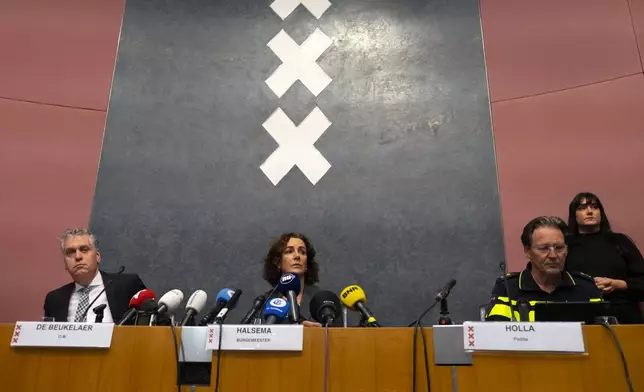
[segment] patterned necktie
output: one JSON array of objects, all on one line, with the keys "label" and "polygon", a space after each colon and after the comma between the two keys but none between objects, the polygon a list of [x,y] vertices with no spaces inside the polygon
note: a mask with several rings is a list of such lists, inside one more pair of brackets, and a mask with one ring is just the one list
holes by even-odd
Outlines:
[{"label": "patterned necktie", "polygon": [[85,322],[87,317],[87,311],[89,307],[89,294],[91,290],[91,286],[86,287],[82,288],[77,292],[80,292],[80,298],[75,317],[74,322]]}]

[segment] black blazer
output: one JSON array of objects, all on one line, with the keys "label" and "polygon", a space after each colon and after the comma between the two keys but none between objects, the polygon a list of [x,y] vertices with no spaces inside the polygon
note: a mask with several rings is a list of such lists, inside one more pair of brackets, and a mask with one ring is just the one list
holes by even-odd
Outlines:
[{"label": "black blazer", "polygon": [[[146,287],[137,274],[113,274],[102,272],[98,272],[101,273],[110,310],[115,323],[119,321],[127,310],[131,297],[139,291],[145,289]],[[44,304],[44,317],[54,317],[55,321],[60,322],[67,322],[69,302],[75,286],[74,281],[48,293],[46,296]]]}]

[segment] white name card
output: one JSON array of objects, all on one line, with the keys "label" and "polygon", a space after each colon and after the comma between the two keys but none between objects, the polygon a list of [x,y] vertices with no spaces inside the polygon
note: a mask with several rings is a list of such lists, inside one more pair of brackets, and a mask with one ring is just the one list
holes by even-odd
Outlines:
[{"label": "white name card", "polygon": [[74,347],[97,348],[110,348],[114,324],[92,323],[43,322],[16,322],[11,340],[10,345],[16,347]]},{"label": "white name card", "polygon": [[466,351],[500,351],[584,353],[585,348],[581,323],[573,322],[536,322],[532,323],[526,322],[463,322],[464,346]]},{"label": "white name card", "polygon": [[[221,346],[221,350],[247,350],[270,351],[302,351],[303,345],[303,326],[299,325],[223,325],[223,330]],[[219,337],[220,325],[209,325],[206,346],[206,350],[217,350],[219,346]]]}]

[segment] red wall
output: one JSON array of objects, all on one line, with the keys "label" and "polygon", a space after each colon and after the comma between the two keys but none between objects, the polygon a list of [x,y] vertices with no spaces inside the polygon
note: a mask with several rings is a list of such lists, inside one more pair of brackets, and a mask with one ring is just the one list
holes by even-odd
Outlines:
[{"label": "red wall", "polygon": [[581,191],[592,191],[600,197],[616,230],[629,233],[644,250],[644,228],[640,206],[644,189],[644,78],[638,45],[644,45],[644,0],[481,0],[481,14],[492,111],[506,249],[510,270],[518,270],[524,267],[525,262],[519,238],[521,230],[528,220],[538,215],[557,215],[567,219],[567,206],[574,195]]},{"label": "red wall", "polygon": [[20,319],[39,319],[42,315],[42,304],[46,292],[68,281],[55,237],[66,227],[88,225],[110,89],[124,4],[124,0],[3,0],[0,9],[0,182],[0,266],[0,322]]}]

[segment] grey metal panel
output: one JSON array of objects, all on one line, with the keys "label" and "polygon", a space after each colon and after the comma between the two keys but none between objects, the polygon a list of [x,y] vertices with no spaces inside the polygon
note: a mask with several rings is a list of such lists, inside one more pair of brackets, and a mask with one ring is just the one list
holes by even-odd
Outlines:
[{"label": "grey metal panel", "polygon": [[466,352],[464,348],[463,325],[435,325],[433,328],[434,354],[434,360],[437,365],[472,365],[472,352]]},{"label": "grey metal panel", "polygon": [[212,362],[213,351],[205,349],[208,336],[208,331],[209,327],[182,327],[181,332],[181,340],[179,356],[179,361],[184,362]]},{"label": "grey metal panel", "polygon": [[[336,292],[356,282],[366,290],[370,307],[384,325],[406,325],[420,314],[443,283],[453,276],[458,282],[449,299],[454,320],[478,319],[478,307],[489,295],[503,251],[497,180],[477,4],[475,0],[446,1],[390,0],[337,0],[318,21],[302,5],[283,22],[269,7],[270,1],[242,0],[200,0],[166,1],[139,0],[127,2],[91,221],[91,225],[99,236],[106,266],[122,264],[141,274],[145,282],[160,294],[174,287],[183,289],[186,295],[201,287],[213,298],[221,287],[242,287],[245,293],[238,307],[245,311],[254,296],[269,288],[261,279],[262,261],[270,239],[286,231],[300,231],[308,235],[316,246],[322,271],[320,286]],[[333,166],[314,187],[296,167],[275,187],[258,168],[278,145],[260,125],[280,106],[296,125],[317,105],[333,124],[314,145]],[[281,63],[265,44],[283,28],[299,44],[317,27],[335,42],[319,59],[320,66],[334,81],[316,98],[299,81],[280,99],[263,83]],[[230,315],[238,322],[242,311]]]}]

